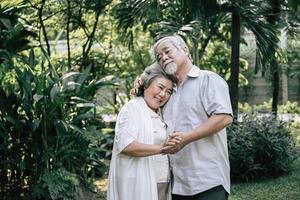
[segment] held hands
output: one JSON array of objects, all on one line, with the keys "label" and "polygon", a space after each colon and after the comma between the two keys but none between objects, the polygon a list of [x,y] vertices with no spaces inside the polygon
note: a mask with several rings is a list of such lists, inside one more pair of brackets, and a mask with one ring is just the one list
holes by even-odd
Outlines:
[{"label": "held hands", "polygon": [[181,150],[184,146],[184,136],[182,132],[174,132],[170,135],[169,135],[166,141],[162,147],[161,149],[161,153],[164,154],[172,154],[176,153]]}]

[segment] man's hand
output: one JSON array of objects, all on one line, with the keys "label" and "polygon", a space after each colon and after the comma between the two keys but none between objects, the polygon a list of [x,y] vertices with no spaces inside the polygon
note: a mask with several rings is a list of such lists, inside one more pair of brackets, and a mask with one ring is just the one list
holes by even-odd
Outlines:
[{"label": "man's hand", "polygon": [[183,141],[183,135],[185,135],[181,132],[173,132],[168,138],[161,150],[161,153],[164,154],[172,154],[176,153],[181,150],[184,146],[185,145]]}]

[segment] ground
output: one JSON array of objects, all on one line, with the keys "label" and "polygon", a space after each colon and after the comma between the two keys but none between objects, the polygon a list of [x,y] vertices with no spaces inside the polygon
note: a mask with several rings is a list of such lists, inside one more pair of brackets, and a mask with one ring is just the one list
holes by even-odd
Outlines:
[{"label": "ground", "polygon": [[86,191],[83,193],[83,197],[79,200],[105,200],[106,198],[107,184],[107,180],[106,178],[104,179],[99,179],[95,181],[95,184],[97,192]]},{"label": "ground", "polygon": [[[248,183],[233,183],[231,189],[231,194],[229,200],[290,200],[300,200],[300,158],[298,158],[293,164],[291,171],[284,175],[275,179],[271,179],[267,180]],[[81,200],[106,200],[107,182],[107,178],[103,179],[100,179],[94,182],[97,189],[98,193],[85,192]]]}]

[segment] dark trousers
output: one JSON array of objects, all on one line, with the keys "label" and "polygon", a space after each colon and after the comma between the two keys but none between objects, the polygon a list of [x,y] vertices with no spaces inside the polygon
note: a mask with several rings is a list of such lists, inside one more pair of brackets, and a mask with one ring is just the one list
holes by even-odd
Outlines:
[{"label": "dark trousers", "polygon": [[173,194],[172,195],[172,200],[228,200],[228,194],[225,190],[222,185],[220,185],[206,191],[199,193],[195,195],[189,196],[184,196]]}]

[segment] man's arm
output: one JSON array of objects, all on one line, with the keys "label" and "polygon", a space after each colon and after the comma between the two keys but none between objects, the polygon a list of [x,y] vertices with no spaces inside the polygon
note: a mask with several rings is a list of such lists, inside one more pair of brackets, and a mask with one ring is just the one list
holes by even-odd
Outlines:
[{"label": "man's arm", "polygon": [[[167,153],[172,154],[177,152],[183,148],[186,145],[192,142],[206,137],[216,133],[218,132],[232,123],[232,116],[228,114],[215,114],[208,118],[209,119],[200,126],[186,133],[176,132],[170,135],[170,139],[166,142],[165,147],[162,148],[162,153],[169,154]],[[173,138],[182,138],[180,141],[177,139],[176,142],[173,139]]]}]

